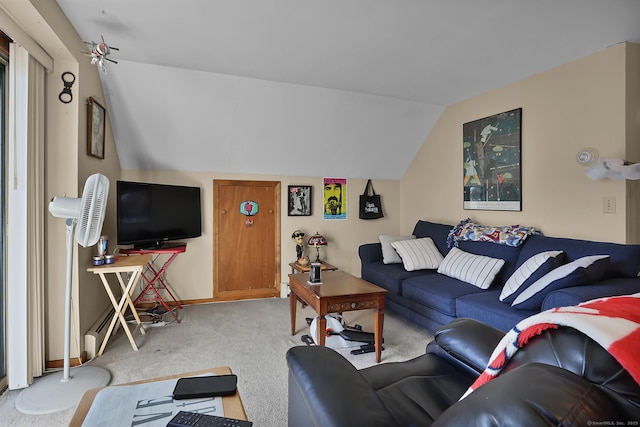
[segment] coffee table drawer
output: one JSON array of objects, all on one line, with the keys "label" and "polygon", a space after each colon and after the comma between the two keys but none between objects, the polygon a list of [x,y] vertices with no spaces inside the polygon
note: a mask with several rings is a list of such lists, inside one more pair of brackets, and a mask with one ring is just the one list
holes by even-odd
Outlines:
[{"label": "coffee table drawer", "polygon": [[329,312],[340,312],[354,310],[358,310],[378,308],[378,299],[373,299],[369,300],[353,300],[340,302],[330,303],[328,304],[327,308]]}]

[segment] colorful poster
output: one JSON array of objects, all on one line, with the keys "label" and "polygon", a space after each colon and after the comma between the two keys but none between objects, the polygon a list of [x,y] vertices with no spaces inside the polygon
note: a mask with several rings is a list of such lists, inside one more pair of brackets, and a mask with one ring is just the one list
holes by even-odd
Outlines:
[{"label": "colorful poster", "polygon": [[347,219],[347,182],[346,178],[323,178],[323,201],[324,205],[323,212],[323,219],[328,220]]},{"label": "colorful poster", "polygon": [[463,205],[464,209],[471,209],[521,211],[522,194],[521,175],[521,121],[522,109],[520,108],[463,124],[463,186],[464,194]]}]

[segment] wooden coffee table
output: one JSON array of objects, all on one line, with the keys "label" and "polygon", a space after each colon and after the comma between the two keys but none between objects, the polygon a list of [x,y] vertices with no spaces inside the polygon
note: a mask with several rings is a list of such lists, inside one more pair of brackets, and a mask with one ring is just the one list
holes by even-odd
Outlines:
[{"label": "wooden coffee table", "polygon": [[324,316],[330,313],[341,313],[347,311],[374,309],[374,333],[376,361],[380,363],[381,357],[384,315],[383,311],[387,290],[379,287],[345,272],[341,271],[327,271],[322,273],[322,284],[312,285],[308,283],[309,274],[289,274],[291,326],[291,334],[295,335],[296,306],[298,300],[314,309],[318,316],[317,329],[318,340],[320,345],[325,345],[326,321]]}]

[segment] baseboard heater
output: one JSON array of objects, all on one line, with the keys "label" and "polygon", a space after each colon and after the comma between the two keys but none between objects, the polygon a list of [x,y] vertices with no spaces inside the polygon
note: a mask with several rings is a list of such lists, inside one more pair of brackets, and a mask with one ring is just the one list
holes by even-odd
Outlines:
[{"label": "baseboard heater", "polygon": [[111,307],[104,312],[85,335],[85,349],[87,353],[87,357],[90,359],[94,358],[97,354],[106,334],[109,324],[115,313],[115,309]]}]

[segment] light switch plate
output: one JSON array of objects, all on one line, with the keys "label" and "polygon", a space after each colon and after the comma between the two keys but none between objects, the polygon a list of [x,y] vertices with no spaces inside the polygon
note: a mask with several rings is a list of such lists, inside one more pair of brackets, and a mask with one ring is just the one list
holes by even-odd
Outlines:
[{"label": "light switch plate", "polygon": [[616,198],[614,197],[603,197],[603,213],[615,213],[616,211]]}]

